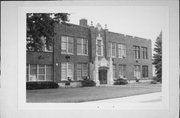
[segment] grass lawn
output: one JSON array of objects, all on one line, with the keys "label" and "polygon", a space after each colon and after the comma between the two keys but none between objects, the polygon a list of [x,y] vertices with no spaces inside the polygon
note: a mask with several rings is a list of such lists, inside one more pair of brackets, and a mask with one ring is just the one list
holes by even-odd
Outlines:
[{"label": "grass lawn", "polygon": [[135,83],[133,84],[122,85],[110,86],[105,86],[93,87],[67,88],[50,89],[32,90],[27,90],[26,95],[27,99],[27,102],[34,102],[41,103],[46,102],[50,103],[57,102],[63,103],[68,102],[80,102],[91,101],[108,99],[113,98],[117,98],[135,95],[145,94],[147,93],[160,92],[161,90],[161,84],[140,83]]}]

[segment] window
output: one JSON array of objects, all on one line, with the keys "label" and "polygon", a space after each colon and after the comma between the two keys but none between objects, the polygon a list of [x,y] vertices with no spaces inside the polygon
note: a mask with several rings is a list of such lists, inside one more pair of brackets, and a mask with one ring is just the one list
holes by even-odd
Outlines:
[{"label": "window", "polygon": [[116,57],[116,43],[112,43],[112,54],[111,52],[112,56],[111,54],[112,57]]},{"label": "window", "polygon": [[81,80],[82,78],[82,64],[77,64],[77,65],[76,69],[77,67],[76,71],[77,69],[76,74],[77,80]]},{"label": "window", "polygon": [[87,39],[83,39],[82,42],[83,42],[82,45],[83,43],[82,48],[83,52],[82,53],[86,55],[88,54],[88,40]]},{"label": "window", "polygon": [[40,38],[39,42],[35,43],[32,37],[30,36],[29,38],[28,36],[26,42],[28,46],[27,45],[27,49],[26,47],[27,51],[31,51],[44,52],[52,52],[53,50],[53,39],[46,39],[48,38],[44,36],[38,37]]},{"label": "window", "polygon": [[62,36],[61,39],[61,53],[64,54],[73,54],[74,52],[74,39],[71,37],[66,36]]},{"label": "window", "polygon": [[62,36],[61,39],[61,53],[66,53],[67,51],[67,37]]},{"label": "window", "polygon": [[77,41],[77,55],[87,55],[88,53],[88,40],[86,39],[82,39],[78,38]]},{"label": "window", "polygon": [[113,78],[116,78],[116,65],[113,64]]},{"label": "window", "polygon": [[126,65],[122,64],[120,64],[119,67],[119,75],[120,77],[124,77],[126,72]]},{"label": "window", "polygon": [[100,34],[99,33],[97,38],[96,36],[96,55],[99,56],[103,56],[103,48],[104,50],[103,40]]},{"label": "window", "polygon": [[61,63],[61,80],[67,80],[67,64],[65,63]]},{"label": "window", "polygon": [[118,58],[125,58],[126,56],[126,45],[120,44],[118,44]]},{"label": "window", "polygon": [[47,44],[47,40],[46,37],[41,37],[42,45],[42,51],[47,52],[52,52],[53,50],[52,46],[53,48],[52,43],[53,42],[48,42],[48,46]]},{"label": "window", "polygon": [[103,44],[102,40],[97,40],[97,55],[99,56],[103,56]]},{"label": "window", "polygon": [[140,79],[140,65],[135,65],[134,68],[134,77],[138,79]]},{"label": "window", "polygon": [[148,59],[147,48],[148,47],[142,47],[142,49],[143,59]]},{"label": "window", "polygon": [[29,81],[37,81],[37,65],[31,64],[30,63],[30,68]]},{"label": "window", "polygon": [[38,76],[39,80],[45,80],[45,65],[39,65],[38,68]]},{"label": "window", "polygon": [[148,66],[144,66],[146,65],[142,66],[142,76],[144,77],[148,77]]},{"label": "window", "polygon": [[52,71],[53,73],[52,68],[52,66],[48,65],[46,65],[46,75],[45,73],[46,77],[46,80],[51,81],[52,77]]},{"label": "window", "polygon": [[88,64],[77,64],[77,68],[76,71],[77,69],[76,77],[77,75],[77,80],[82,80],[83,78],[88,76]]},{"label": "window", "polygon": [[88,64],[82,64],[82,77],[87,77],[88,75]]},{"label": "window", "polygon": [[61,81],[65,80],[66,82],[68,79],[69,78],[71,80],[75,79],[74,78],[73,74],[74,72],[74,64],[70,63],[61,63]]},{"label": "window", "polygon": [[140,59],[140,47],[138,46],[133,46],[134,48],[134,53],[135,59]]},{"label": "window", "polygon": [[109,41],[108,46],[108,57],[111,57],[111,43]]},{"label": "window", "polygon": [[51,65],[39,64],[41,65],[37,64],[38,65],[34,64],[27,64],[27,71],[26,76],[27,74],[26,78],[27,76],[27,81],[52,81],[52,67]]},{"label": "window", "polygon": [[29,77],[29,64],[27,64],[26,69],[26,81],[28,81]]}]

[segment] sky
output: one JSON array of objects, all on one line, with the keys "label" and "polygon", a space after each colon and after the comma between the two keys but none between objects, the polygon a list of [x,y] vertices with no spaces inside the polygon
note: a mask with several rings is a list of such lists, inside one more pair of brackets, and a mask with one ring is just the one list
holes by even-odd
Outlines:
[{"label": "sky", "polygon": [[69,16],[70,23],[77,24],[79,24],[79,19],[84,18],[88,20],[88,25],[91,25],[91,21],[93,21],[93,25],[96,26],[99,22],[104,29],[105,25],[106,24],[109,31],[120,33],[127,35],[135,36],[153,40],[152,41],[152,48],[154,48],[154,43],[157,37],[160,34],[161,30],[163,34],[163,32],[167,26],[168,16],[168,12],[166,7],[158,6],[93,6],[80,6],[68,7],[68,6],[63,8],[63,11],[66,12],[70,13],[70,18]]}]

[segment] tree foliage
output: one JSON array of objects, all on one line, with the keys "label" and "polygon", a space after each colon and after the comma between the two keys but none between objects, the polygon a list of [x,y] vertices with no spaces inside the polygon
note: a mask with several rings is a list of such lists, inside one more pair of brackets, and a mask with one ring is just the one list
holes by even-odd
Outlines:
[{"label": "tree foliage", "polygon": [[155,54],[153,56],[153,65],[155,66],[155,70],[157,79],[157,81],[161,82],[162,80],[162,31],[159,36],[157,38],[155,44],[155,49],[154,47]]},{"label": "tree foliage", "polygon": [[[27,32],[26,39],[27,44],[26,49],[27,47],[27,51],[42,51],[43,42],[47,47],[48,50],[51,44],[52,45],[54,34],[55,36],[54,27],[55,23],[60,23],[65,22],[70,20],[68,18],[69,14],[67,13],[27,13],[26,15],[27,19],[26,23],[27,29],[26,28]],[[45,39],[45,43],[43,40],[41,39]]]}]

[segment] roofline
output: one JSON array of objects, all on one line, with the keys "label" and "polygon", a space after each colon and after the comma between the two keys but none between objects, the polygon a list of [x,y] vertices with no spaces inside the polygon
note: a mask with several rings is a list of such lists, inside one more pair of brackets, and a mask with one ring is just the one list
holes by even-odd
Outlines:
[{"label": "roofline", "polygon": [[[111,33],[115,34],[120,35],[125,38],[130,37],[132,37],[134,39],[140,39],[149,41],[150,40],[151,42],[151,39],[144,38],[136,36],[129,35],[116,32],[113,32],[108,30],[109,33]],[[60,24],[57,25],[71,25],[79,27],[81,27],[85,28],[90,29],[90,26],[83,26],[75,24],[64,22],[63,22]],[[104,28],[103,30],[105,30]],[[95,28],[95,27],[94,26],[94,28]]]}]

